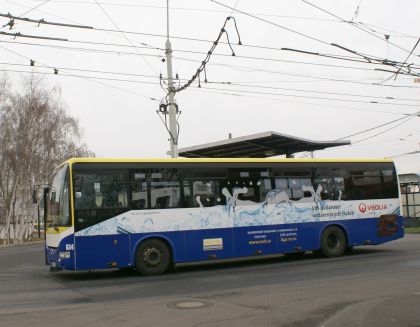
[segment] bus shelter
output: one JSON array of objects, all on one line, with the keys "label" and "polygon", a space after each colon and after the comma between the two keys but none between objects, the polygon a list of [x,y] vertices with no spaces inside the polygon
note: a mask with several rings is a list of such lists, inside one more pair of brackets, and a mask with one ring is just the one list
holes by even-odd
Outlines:
[{"label": "bus shelter", "polygon": [[311,152],[337,146],[349,145],[352,143],[348,140],[330,141],[315,141],[270,131],[233,138],[230,135],[228,139],[179,149],[179,156],[183,157],[192,158],[262,158],[283,155],[291,159],[295,153],[304,152]]},{"label": "bus shelter", "polygon": [[403,215],[405,218],[405,224],[407,227],[416,226],[420,226],[420,174],[409,173],[411,174],[400,174],[399,179],[401,191],[401,195]]}]

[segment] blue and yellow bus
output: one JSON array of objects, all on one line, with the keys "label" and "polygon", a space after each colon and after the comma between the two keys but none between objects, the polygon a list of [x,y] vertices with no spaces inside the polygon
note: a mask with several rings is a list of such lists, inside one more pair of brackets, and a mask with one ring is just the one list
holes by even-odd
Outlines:
[{"label": "blue and yellow bus", "polygon": [[44,191],[47,204],[46,217],[46,261],[52,269],[83,270],[130,267],[145,275],[164,273],[170,267],[178,263],[265,255],[282,253],[287,254],[317,251],[328,257],[337,257],[357,245],[379,244],[400,238],[404,236],[403,221],[400,212],[399,187],[395,168],[392,160],[262,159],[116,159],[74,158],[62,164],[56,171],[51,186]]}]

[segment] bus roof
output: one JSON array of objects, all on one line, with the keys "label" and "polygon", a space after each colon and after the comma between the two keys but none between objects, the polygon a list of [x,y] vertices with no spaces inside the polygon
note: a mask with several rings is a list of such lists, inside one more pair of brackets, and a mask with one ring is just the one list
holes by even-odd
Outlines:
[{"label": "bus roof", "polygon": [[376,159],[374,158],[360,158],[356,159],[352,158],[304,158],[306,159],[298,158],[276,158],[278,159],[270,158],[268,159],[264,158],[71,158],[65,162],[70,164],[79,163],[152,163],[228,163],[301,163],[356,163],[392,163],[394,160],[383,158]]}]

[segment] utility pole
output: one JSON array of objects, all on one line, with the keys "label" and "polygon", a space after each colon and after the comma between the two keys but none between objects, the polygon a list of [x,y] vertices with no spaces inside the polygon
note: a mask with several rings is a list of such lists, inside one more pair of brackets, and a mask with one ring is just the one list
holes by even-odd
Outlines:
[{"label": "utility pole", "polygon": [[167,82],[168,96],[169,125],[170,143],[171,158],[178,158],[178,129],[176,115],[177,117],[177,108],[175,105],[175,100],[174,98],[175,92],[173,80],[172,61],[172,52],[171,45],[169,37],[169,0],[167,0],[167,36],[165,54],[166,54],[167,70],[168,84]]}]

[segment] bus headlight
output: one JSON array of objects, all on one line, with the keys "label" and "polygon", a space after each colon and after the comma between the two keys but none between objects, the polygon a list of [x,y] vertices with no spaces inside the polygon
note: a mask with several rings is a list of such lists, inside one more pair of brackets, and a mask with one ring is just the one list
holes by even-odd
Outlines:
[{"label": "bus headlight", "polygon": [[70,258],[70,251],[59,251],[59,258],[63,259],[67,259]]}]

